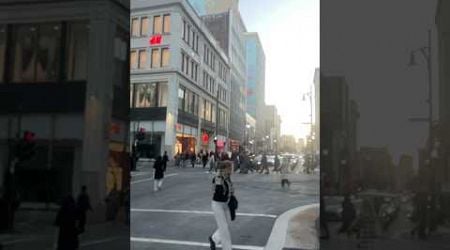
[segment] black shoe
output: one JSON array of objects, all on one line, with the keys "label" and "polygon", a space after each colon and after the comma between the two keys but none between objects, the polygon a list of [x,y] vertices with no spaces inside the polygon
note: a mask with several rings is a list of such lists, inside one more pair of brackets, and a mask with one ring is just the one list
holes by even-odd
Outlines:
[{"label": "black shoe", "polygon": [[211,236],[210,235],[208,239],[210,244],[210,249],[212,250],[216,250],[216,246],[214,241],[213,240]]}]

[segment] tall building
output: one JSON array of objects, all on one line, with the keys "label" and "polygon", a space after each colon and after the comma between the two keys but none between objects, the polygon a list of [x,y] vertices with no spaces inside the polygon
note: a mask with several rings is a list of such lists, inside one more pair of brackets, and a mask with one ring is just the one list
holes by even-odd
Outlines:
[{"label": "tall building", "polygon": [[[197,152],[201,150],[223,150],[228,147],[227,142],[229,131],[230,85],[230,70],[228,58],[202,20],[187,1],[179,0],[165,0],[143,1],[133,0],[131,6],[131,49],[130,53],[131,81],[131,112],[130,143],[135,143],[134,136],[138,131],[145,132],[145,139],[140,141],[137,147],[138,154],[148,157],[153,157],[167,151],[169,155],[185,152]],[[215,146],[213,138],[217,139]]]},{"label": "tall building", "polygon": [[260,145],[260,150],[276,151],[278,146],[280,142],[281,122],[282,122],[279,114],[275,105],[266,105],[264,111],[265,116],[264,117],[264,135],[262,139],[262,145]]},{"label": "tall building", "polygon": [[[314,135],[315,149],[316,151],[320,151],[320,70],[321,69],[317,68],[315,70],[313,84],[314,82]],[[320,152],[315,152],[318,153]]]},{"label": "tall building", "polygon": [[[0,181],[11,165],[10,153],[19,136],[26,130],[35,133],[37,147],[35,156],[28,161],[19,162],[11,173],[15,178],[22,201],[39,202],[56,202],[67,193],[78,194],[81,186],[87,185],[94,210],[103,218],[102,209],[106,195],[114,186],[120,190],[128,184],[127,151],[127,139],[129,108],[128,58],[129,38],[129,5],[124,1],[103,0],[83,1],[12,1],[2,0],[0,11],[0,168]],[[38,16],[36,9],[41,10]]]},{"label": "tall building", "polygon": [[349,98],[349,91],[346,79],[342,76],[322,76],[320,80],[320,123],[321,121],[320,134],[321,162],[322,173],[326,175],[332,185],[335,185],[340,192],[344,192],[354,176],[351,176],[358,164],[356,156],[357,148],[357,124],[359,116],[357,104]]},{"label": "tall building", "polygon": [[216,1],[206,0],[206,14],[202,18],[211,32],[217,40],[219,44],[228,56],[230,67],[231,81],[230,83],[231,87],[229,139],[230,145],[232,151],[237,151],[244,140],[245,120],[245,99],[246,77],[246,57],[244,35],[246,28],[240,14],[238,7],[238,1],[234,0]]},{"label": "tall building", "polygon": [[245,36],[247,72],[246,77],[246,111],[256,119],[256,138],[258,138],[258,142],[261,143],[261,139],[264,135],[264,118],[265,96],[265,54],[261,42],[257,33],[253,32],[248,32],[243,35]]}]

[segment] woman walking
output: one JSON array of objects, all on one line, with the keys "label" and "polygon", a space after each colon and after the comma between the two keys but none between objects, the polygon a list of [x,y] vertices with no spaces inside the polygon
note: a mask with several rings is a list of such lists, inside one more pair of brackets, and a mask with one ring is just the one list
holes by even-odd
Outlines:
[{"label": "woman walking", "polygon": [[153,167],[155,169],[154,172],[154,190],[155,192],[161,190],[162,185],[164,176],[165,169],[164,168],[163,161],[161,156],[157,156],[156,160]]},{"label": "woman walking", "polygon": [[80,232],[77,226],[77,222],[79,221],[79,218],[74,198],[70,195],[67,195],[64,199],[61,207],[57,214],[55,225],[59,227],[59,231],[57,243],[57,250],[75,250],[79,248],[79,241],[78,236]]},{"label": "woman walking", "polygon": [[209,166],[209,172],[211,172],[215,167],[215,153],[211,151],[210,154],[208,162]]},{"label": "woman walking", "polygon": [[230,177],[233,170],[233,163],[228,160],[224,161],[218,162],[217,167],[217,172],[212,182],[213,186],[214,193],[212,201],[212,208],[216,221],[218,227],[214,233],[209,237],[210,247],[212,250],[216,250],[216,244],[222,244],[222,250],[232,250],[232,246],[231,239],[230,230],[229,226],[232,219],[229,206],[229,202],[234,193],[233,186],[232,182]]}]

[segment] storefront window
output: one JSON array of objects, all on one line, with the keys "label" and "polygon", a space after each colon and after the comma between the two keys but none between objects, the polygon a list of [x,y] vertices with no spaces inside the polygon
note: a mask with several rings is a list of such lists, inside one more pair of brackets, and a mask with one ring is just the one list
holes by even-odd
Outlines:
[{"label": "storefront window", "polygon": [[37,56],[36,67],[36,81],[41,82],[56,81],[58,76],[60,65],[60,56],[61,34],[61,24],[44,24],[39,26],[39,35]]},{"label": "storefront window", "polygon": [[141,84],[135,84],[134,89],[135,87],[135,93],[134,98],[135,108],[144,108],[153,107],[157,106],[157,84],[155,83],[145,83]]},{"label": "storefront window", "polygon": [[73,22],[68,24],[67,29],[67,34],[66,64],[67,80],[71,81],[82,80],[87,80],[87,67],[89,48],[88,42],[89,30],[87,22]]},{"label": "storefront window", "polygon": [[158,92],[159,96],[158,106],[161,107],[167,107],[168,90],[168,86],[167,82],[161,82],[157,85],[159,86]]}]

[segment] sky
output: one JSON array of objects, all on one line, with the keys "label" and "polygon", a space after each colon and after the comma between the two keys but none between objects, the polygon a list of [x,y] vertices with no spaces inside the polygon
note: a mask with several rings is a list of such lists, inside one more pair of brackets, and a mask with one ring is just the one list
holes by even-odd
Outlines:
[{"label": "sky", "polygon": [[312,89],[315,68],[320,66],[320,9],[319,0],[285,0],[281,1],[267,0],[240,0],[239,8],[248,32],[258,32],[261,40],[266,58],[266,104],[275,104],[282,119],[281,134],[290,134],[298,138],[305,137],[309,132],[310,125],[302,123],[310,123],[310,102],[301,100],[303,95]]},{"label": "sky", "polygon": [[[427,117],[428,107],[426,102],[428,90],[426,65],[421,56],[417,55],[418,66],[411,68],[407,67],[411,50],[427,45],[427,30],[431,28],[433,32],[433,57],[437,56],[434,22],[436,0],[417,1],[403,0],[385,0],[371,1],[349,0],[323,0],[322,4],[321,57],[321,72],[330,75],[344,75],[350,87],[350,96],[358,102],[360,111],[358,146],[387,146],[391,152],[396,163],[402,153],[413,155],[417,159],[417,151],[419,147],[425,144],[428,130],[427,123],[413,123],[408,120],[412,117]],[[437,90],[436,61],[433,65],[434,107],[434,113],[437,114]]]}]

